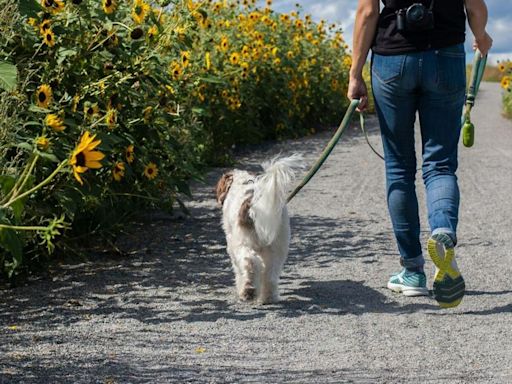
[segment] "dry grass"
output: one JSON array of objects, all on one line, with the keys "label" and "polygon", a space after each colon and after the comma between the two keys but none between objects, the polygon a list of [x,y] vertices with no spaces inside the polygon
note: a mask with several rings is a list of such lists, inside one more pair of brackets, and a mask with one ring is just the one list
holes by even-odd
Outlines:
[{"label": "dry grass", "polygon": [[[501,74],[499,70],[496,66],[487,65],[484,74],[482,81],[491,82],[500,82],[501,78]],[[466,68],[467,78],[469,80],[471,75],[472,65],[473,64],[469,64]]]}]

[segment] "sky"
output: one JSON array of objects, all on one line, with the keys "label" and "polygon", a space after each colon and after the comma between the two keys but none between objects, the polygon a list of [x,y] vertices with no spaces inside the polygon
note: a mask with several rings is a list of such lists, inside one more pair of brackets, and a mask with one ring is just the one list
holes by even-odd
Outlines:
[{"label": "sky", "polygon": [[[305,13],[310,13],[315,20],[325,19],[330,22],[335,22],[341,24],[347,42],[351,47],[352,37],[352,32],[357,4],[358,0],[274,0],[273,9],[279,12],[288,12],[294,9],[296,3],[301,4]],[[489,20],[487,28],[488,32],[494,40],[493,48],[489,57],[490,61],[494,63],[498,60],[508,59],[512,59],[512,0],[485,0],[489,10]],[[468,26],[468,32],[466,42],[466,51],[471,54],[473,37]]]}]

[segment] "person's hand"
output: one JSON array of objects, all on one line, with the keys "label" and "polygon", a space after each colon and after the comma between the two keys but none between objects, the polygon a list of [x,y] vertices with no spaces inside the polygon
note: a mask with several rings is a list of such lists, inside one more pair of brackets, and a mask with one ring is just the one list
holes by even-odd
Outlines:
[{"label": "person's hand", "polygon": [[489,36],[487,32],[484,32],[483,35],[476,37],[475,38],[473,45],[473,49],[476,50],[478,49],[481,52],[482,56],[486,56],[492,46],[493,41],[491,37]]},{"label": "person's hand", "polygon": [[349,82],[347,96],[349,100],[358,99],[361,101],[357,109],[359,111],[363,111],[367,108],[368,104],[368,94],[367,87],[364,80],[363,80],[362,76],[352,77],[351,75]]}]

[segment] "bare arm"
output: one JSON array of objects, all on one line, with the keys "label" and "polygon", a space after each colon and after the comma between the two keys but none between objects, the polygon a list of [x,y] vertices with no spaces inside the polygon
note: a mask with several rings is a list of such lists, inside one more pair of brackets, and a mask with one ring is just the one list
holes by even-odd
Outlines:
[{"label": "bare arm", "polygon": [[359,109],[364,110],[367,105],[367,89],[363,79],[362,72],[365,63],[374,38],[378,22],[379,14],[379,0],[359,0],[356,15],[353,38],[353,57],[352,66],[350,72],[350,81],[347,95],[349,99],[360,99],[361,103]]},{"label": "bare arm", "polygon": [[478,49],[483,55],[487,54],[492,45],[492,39],[486,31],[486,27],[488,19],[488,11],[484,0],[465,0],[465,6],[469,24],[475,38],[473,46],[474,49]]}]

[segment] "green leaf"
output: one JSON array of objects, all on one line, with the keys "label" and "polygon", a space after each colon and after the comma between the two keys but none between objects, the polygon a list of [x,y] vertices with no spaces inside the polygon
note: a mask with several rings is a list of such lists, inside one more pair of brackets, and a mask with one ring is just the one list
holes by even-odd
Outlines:
[{"label": "green leaf", "polygon": [[24,142],[22,143],[16,144],[16,147],[27,150],[27,151],[31,152],[33,151],[33,147],[30,143]]},{"label": "green leaf", "polygon": [[34,0],[19,0],[18,8],[21,15],[29,17],[35,17],[37,16],[37,12],[42,11],[42,9],[38,2]]},{"label": "green leaf", "polygon": [[61,65],[66,58],[72,57],[76,55],[77,53],[78,52],[74,49],[67,48],[63,47],[60,47],[57,53],[58,57],[57,62],[57,64]]},{"label": "green leaf", "polygon": [[0,88],[7,91],[12,91],[16,88],[17,80],[17,69],[15,65],[9,63],[4,61],[0,61]]},{"label": "green leaf", "polygon": [[[13,261],[10,273],[11,273],[22,264],[23,256],[23,243],[16,231],[10,229],[4,228],[0,228],[0,246],[9,252],[13,257]],[[2,221],[3,224],[10,224],[5,218]]]},{"label": "green leaf", "polygon": [[51,110],[44,108],[39,107],[33,104],[29,106],[29,111],[34,112],[44,113],[48,113],[52,112]]},{"label": "green leaf", "polygon": [[210,76],[207,77],[201,77],[197,80],[199,80],[210,83],[219,84],[224,84],[227,82],[221,78]]},{"label": "green leaf", "polygon": [[176,185],[178,191],[186,195],[186,196],[191,198],[192,196],[189,185],[185,182],[181,180],[179,180],[175,182],[175,186]]},{"label": "green leaf", "polygon": [[10,207],[12,208],[14,217],[17,224],[20,221],[23,213],[24,207],[24,202],[25,198],[21,198],[23,199],[20,199],[11,204]]},{"label": "green leaf", "polygon": [[11,191],[14,185],[16,180],[13,176],[5,175],[0,175],[0,187],[2,191],[3,194],[5,195]]},{"label": "green leaf", "polygon": [[38,152],[41,157],[55,163],[61,162],[60,161],[54,154],[46,152]]}]

